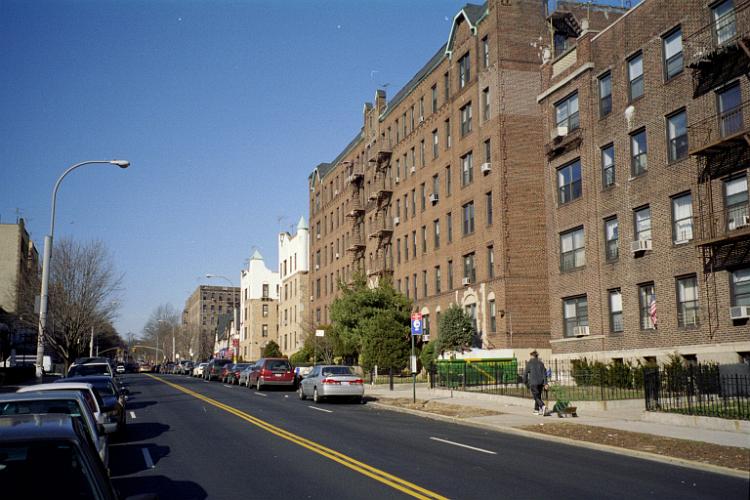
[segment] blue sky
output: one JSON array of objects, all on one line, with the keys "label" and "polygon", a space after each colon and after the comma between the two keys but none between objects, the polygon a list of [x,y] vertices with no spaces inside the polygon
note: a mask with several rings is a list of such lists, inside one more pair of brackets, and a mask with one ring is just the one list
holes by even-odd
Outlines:
[{"label": "blue sky", "polygon": [[82,160],[120,158],[132,161],[130,169],[96,165],[82,167],[64,180],[58,196],[55,238],[102,239],[113,254],[116,268],[125,275],[118,331],[140,333],[150,313],[162,302],[181,310],[188,295],[201,283],[223,285],[223,281],[200,278],[207,273],[224,274],[235,281],[255,245],[271,267],[277,265],[277,232],[288,229],[308,210],[307,176],[319,162],[332,160],[359,130],[363,103],[372,100],[378,86],[386,83],[389,98],[410,79],[447,38],[453,16],[465,2],[448,0],[314,1],[52,1],[0,0],[0,205],[0,222],[14,222],[18,212],[24,218],[39,249],[49,228],[50,192],[58,176],[69,166]]}]

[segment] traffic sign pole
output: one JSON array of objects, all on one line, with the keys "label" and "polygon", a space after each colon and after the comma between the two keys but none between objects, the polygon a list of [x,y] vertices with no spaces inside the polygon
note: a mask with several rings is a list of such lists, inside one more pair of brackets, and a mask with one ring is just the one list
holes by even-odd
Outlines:
[{"label": "traffic sign pole", "polygon": [[413,386],[413,403],[416,403],[416,373],[415,350],[415,335],[422,335],[422,313],[416,312],[411,315],[411,351],[410,368],[412,372]]}]

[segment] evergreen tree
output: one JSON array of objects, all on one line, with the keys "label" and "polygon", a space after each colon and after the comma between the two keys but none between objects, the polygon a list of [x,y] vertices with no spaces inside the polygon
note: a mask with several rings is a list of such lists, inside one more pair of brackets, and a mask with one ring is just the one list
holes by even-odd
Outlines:
[{"label": "evergreen tree", "polygon": [[455,351],[462,352],[471,348],[475,334],[475,331],[471,317],[461,307],[456,304],[452,304],[441,316],[439,326],[439,335],[435,349],[440,353],[448,351]]},{"label": "evergreen tree", "polygon": [[275,341],[271,340],[265,346],[262,351],[262,357],[283,357],[283,355],[278,344]]}]

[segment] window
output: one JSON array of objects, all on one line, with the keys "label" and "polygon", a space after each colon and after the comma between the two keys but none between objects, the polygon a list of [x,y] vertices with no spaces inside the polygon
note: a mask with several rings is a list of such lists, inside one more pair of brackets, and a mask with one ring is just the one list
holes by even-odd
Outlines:
[{"label": "window", "polygon": [[435,293],[437,294],[441,293],[441,271],[440,266],[436,266],[435,269]]},{"label": "window", "polygon": [[447,271],[448,275],[448,287],[451,291],[454,287],[453,276],[453,264],[452,260],[448,260],[448,267]]},{"label": "window", "polygon": [[432,194],[437,195],[439,194],[439,178],[438,174],[434,174],[432,178]]},{"label": "window", "polygon": [[622,298],[620,289],[615,289],[608,292],[609,296],[610,326],[610,330],[613,332],[623,332],[623,321]]},{"label": "window", "polygon": [[720,45],[732,40],[736,35],[736,17],[733,2],[733,0],[725,0],[712,8],[714,23],[714,30],[717,43]]},{"label": "window", "polygon": [[409,260],[409,249],[408,236],[408,232],[404,237],[404,260],[407,261]]},{"label": "window", "polygon": [[699,309],[698,296],[697,277],[694,275],[686,277],[677,278],[676,284],[677,294],[678,326],[683,327],[697,326],[699,323]]},{"label": "window", "polygon": [[652,240],[651,227],[651,216],[650,207],[648,206],[634,210],[634,227],[635,231],[634,238],[637,241]]},{"label": "window", "polygon": [[672,217],[673,223],[672,232],[673,244],[683,244],[693,239],[692,195],[688,193],[672,198]]},{"label": "window", "polygon": [[583,226],[560,234],[560,270],[563,272],[569,271],[585,266],[585,246],[584,231]]},{"label": "window", "polygon": [[743,118],[741,104],[741,92],[739,83],[734,84],[718,93],[719,120],[720,128],[720,133],[722,137],[727,137],[737,133],[743,129]]},{"label": "window", "polygon": [[266,299],[269,298],[269,285],[267,284],[263,284],[262,287],[262,298]]},{"label": "window", "polygon": [[473,156],[472,151],[461,157],[462,175],[462,186],[465,186],[469,184],[473,181]]},{"label": "window", "polygon": [[415,229],[413,232],[412,230],[412,257],[416,259],[417,255],[417,233]]},{"label": "window", "polygon": [[440,245],[440,226],[439,219],[433,221],[433,229],[434,243],[434,247],[435,249],[439,249]]},{"label": "window", "polygon": [[437,84],[436,84],[431,87],[431,93],[432,111],[434,114],[437,110],[438,106],[438,97]]},{"label": "window", "polygon": [[484,141],[484,159],[485,163],[490,163],[492,154],[491,153],[491,141],[492,140],[488,139]]},{"label": "window", "polygon": [[423,297],[427,297],[428,295],[428,282],[427,271],[423,269],[422,274],[423,295]]},{"label": "window", "polygon": [[669,161],[676,161],[688,156],[688,144],[687,123],[686,112],[684,109],[672,115],[667,117],[668,148],[668,157]]},{"label": "window", "polygon": [[426,208],[426,187],[425,183],[421,183],[420,188],[420,201],[421,211],[424,211]]},{"label": "window", "polygon": [[444,96],[445,102],[449,102],[448,101],[450,97],[450,77],[448,72],[447,71],[444,75],[444,90],[445,94]]},{"label": "window", "polygon": [[489,119],[490,115],[490,92],[489,87],[482,90],[482,119],[485,121]]},{"label": "window", "polygon": [[263,324],[262,327],[262,337],[268,337],[268,326],[267,324]]},{"label": "window", "polygon": [[600,117],[603,117],[612,112],[612,80],[611,73],[608,72],[601,76],[598,81],[599,93],[599,105]]},{"label": "window", "polygon": [[653,283],[648,283],[646,284],[639,285],[639,300],[640,322],[640,328],[643,330],[655,329],[656,321],[656,303],[655,288]]},{"label": "window", "polygon": [[410,131],[414,132],[415,124],[415,115],[414,106],[413,104],[410,108]]},{"label": "window", "polygon": [[470,102],[461,108],[460,107],[461,121],[461,135],[462,137],[468,134],[472,131],[472,109]]},{"label": "window", "polygon": [[579,116],[578,97],[576,92],[555,105],[556,124],[558,132],[558,135],[565,135],[570,132],[579,128]]},{"label": "window", "polygon": [[462,206],[463,214],[463,225],[462,227],[464,236],[474,233],[474,202],[470,202]]},{"label": "window", "polygon": [[579,327],[588,326],[588,310],[587,297],[585,296],[563,299],[564,337],[572,337],[576,335],[576,328]]},{"label": "window", "polygon": [[605,257],[607,261],[617,260],[619,257],[619,226],[617,217],[604,220],[605,240]]},{"label": "window", "polygon": [[489,67],[489,52],[490,50],[488,37],[486,35],[482,40],[482,54],[483,68],[486,68],[485,69]]},{"label": "window", "polygon": [[611,144],[601,148],[602,179],[603,188],[612,187],[615,183],[615,178],[614,146]]},{"label": "window", "polygon": [[447,240],[449,243],[452,242],[452,213],[448,212],[446,216],[447,234]]},{"label": "window", "polygon": [[580,159],[562,167],[558,168],[557,172],[558,184],[558,200],[560,204],[564,204],[580,197],[582,193],[581,184],[581,168]]},{"label": "window", "polygon": [[682,36],[681,29],[678,28],[663,38],[663,50],[664,62],[665,80],[669,80],[682,73],[683,69]]},{"label": "window", "polygon": [[487,246],[487,266],[488,272],[487,274],[489,279],[493,279],[495,275],[494,270],[494,246]]},{"label": "window", "polygon": [[476,282],[475,255],[473,252],[464,256],[463,259],[464,267],[463,278],[468,279],[471,284]]},{"label": "window", "polygon": [[735,306],[750,306],[750,267],[736,270],[731,273],[731,290],[732,304]]},{"label": "window", "polygon": [[450,196],[452,192],[451,168],[450,166],[446,166],[445,170],[446,188],[446,196]]},{"label": "window", "polygon": [[631,172],[634,177],[642,174],[646,172],[648,167],[647,162],[647,138],[645,128],[631,135]]},{"label": "window", "polygon": [[414,299],[417,299],[418,297],[418,290],[417,275],[415,272],[413,275],[413,290],[414,296],[413,294]]},{"label": "window", "polygon": [[489,307],[489,317],[490,321],[489,328],[490,332],[497,332],[496,314],[497,316],[496,308],[496,304],[494,300],[490,300],[488,303]]},{"label": "window", "polygon": [[416,171],[416,148],[412,147],[410,151],[411,153],[410,157],[411,161],[411,169],[412,175],[415,175]]},{"label": "window", "polygon": [[492,191],[485,193],[486,213],[486,223],[488,226],[493,224],[493,212],[492,195]]},{"label": "window", "polygon": [[446,144],[446,148],[450,148],[451,146],[451,124],[450,119],[446,119],[444,123],[445,129]]},{"label": "window", "polygon": [[425,112],[424,105],[424,96],[421,96],[419,100],[419,114],[420,122],[424,121]]},{"label": "window", "polygon": [[641,97],[644,92],[643,67],[643,55],[640,53],[628,60],[629,97],[631,102]]},{"label": "window", "polygon": [[401,262],[401,241],[400,239],[401,238],[397,239],[396,248],[396,258],[397,264],[400,264]]},{"label": "window", "polygon": [[422,245],[422,252],[425,253],[427,252],[427,229],[426,225],[421,227]]},{"label": "window", "polygon": [[464,88],[468,83],[471,77],[470,64],[470,53],[468,52],[460,58],[458,62],[459,68],[459,81],[458,79],[460,89]]},{"label": "window", "polygon": [[432,133],[432,149],[433,159],[438,158],[439,154],[439,138],[438,131],[436,128]]},{"label": "window", "polygon": [[420,166],[423,167],[426,165],[425,152],[425,141],[423,138],[420,142]]},{"label": "window", "polygon": [[409,279],[409,277],[407,276],[404,281],[405,281],[405,293],[407,298],[409,298],[410,294]]},{"label": "window", "polygon": [[413,216],[416,216],[417,212],[416,197],[416,189],[412,189],[411,194],[411,212]]},{"label": "window", "polygon": [[268,304],[263,304],[262,309],[262,317],[268,317],[269,311],[269,309]]},{"label": "window", "polygon": [[725,198],[727,225],[727,229],[730,231],[747,226],[750,222],[750,213],[748,205],[748,187],[747,176],[746,175],[725,181]]}]

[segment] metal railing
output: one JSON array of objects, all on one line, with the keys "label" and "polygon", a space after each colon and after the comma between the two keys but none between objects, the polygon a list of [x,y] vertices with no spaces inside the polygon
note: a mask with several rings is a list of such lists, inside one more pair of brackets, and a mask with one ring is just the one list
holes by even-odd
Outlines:
[{"label": "metal railing", "polygon": [[750,0],[740,0],[735,2],[733,11],[717,20],[713,20],[689,36],[685,38],[684,43],[685,58],[688,66],[694,66],[707,59],[718,50],[734,43],[739,39],[748,36],[750,24]]},{"label": "metal railing", "polygon": [[692,153],[700,152],[712,145],[720,143],[723,140],[737,135],[746,132],[750,129],[750,101],[744,101],[734,108],[722,113],[718,113],[691,124],[688,128],[689,144],[689,148]]},{"label": "metal railing", "polygon": [[706,213],[701,216],[700,225],[701,231],[699,243],[705,243],[738,235],[750,232],[750,205],[747,203],[743,203],[721,210],[715,210],[710,213]]}]

